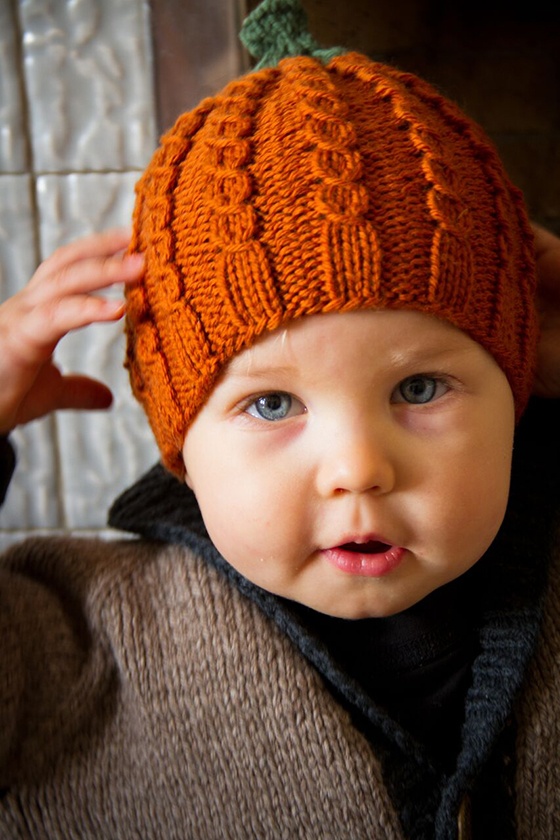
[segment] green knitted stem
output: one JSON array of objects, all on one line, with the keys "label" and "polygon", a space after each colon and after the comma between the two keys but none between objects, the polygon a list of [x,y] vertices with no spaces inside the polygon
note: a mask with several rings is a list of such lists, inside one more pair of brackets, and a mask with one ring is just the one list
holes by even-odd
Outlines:
[{"label": "green knitted stem", "polygon": [[251,55],[258,60],[254,69],[259,70],[265,67],[276,66],[281,59],[301,55],[311,56],[326,64],[331,58],[346,51],[340,47],[322,48],[314,39],[308,31],[306,14],[298,0],[263,0],[256,9],[247,16],[241,28],[240,39]]}]

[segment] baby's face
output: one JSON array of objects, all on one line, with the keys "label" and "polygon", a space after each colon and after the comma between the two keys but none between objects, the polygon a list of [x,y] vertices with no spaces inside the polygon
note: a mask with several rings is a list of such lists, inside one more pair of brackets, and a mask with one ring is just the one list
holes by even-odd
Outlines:
[{"label": "baby's face", "polygon": [[189,430],[183,450],[189,484],[195,492],[212,542],[232,566],[258,586],[327,614],[349,618],[387,616],[403,610],[472,567],[490,545],[502,521],[508,496],[514,426],[514,401],[505,375],[483,348],[454,327],[418,312],[364,311],[305,317],[267,336],[234,358]]}]

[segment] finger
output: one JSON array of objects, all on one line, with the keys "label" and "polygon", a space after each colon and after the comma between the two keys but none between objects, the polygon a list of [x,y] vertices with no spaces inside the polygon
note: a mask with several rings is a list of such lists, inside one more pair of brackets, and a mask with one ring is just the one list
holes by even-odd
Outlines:
[{"label": "finger", "polygon": [[114,228],[101,233],[96,233],[79,239],[58,248],[39,267],[35,276],[42,276],[60,271],[68,266],[85,259],[96,258],[104,258],[115,255],[125,250],[129,245],[131,233],[129,228]]},{"label": "finger", "polygon": [[73,263],[61,269],[48,277],[38,278],[36,274],[24,292],[32,303],[40,304],[52,298],[94,292],[119,284],[129,284],[138,280],[143,272],[144,264],[144,258],[140,253],[131,255],[89,258]]},{"label": "finger", "polygon": [[20,334],[22,339],[28,342],[31,347],[42,348],[50,354],[60,339],[68,333],[96,323],[105,323],[119,320],[125,312],[125,302],[121,299],[111,299],[89,295],[76,295],[71,297],[59,299],[52,302],[44,308],[37,307],[30,313]]},{"label": "finger", "polygon": [[560,239],[550,231],[535,222],[530,223],[535,236],[535,251],[537,258],[547,251],[560,249]]},{"label": "finger", "polygon": [[57,410],[104,410],[110,407],[113,397],[109,388],[99,381],[82,375],[71,374],[58,377],[52,388],[30,393],[27,399],[23,400],[17,412],[13,418],[4,418],[4,424],[0,423],[0,430],[4,428],[9,430],[17,425],[22,425],[37,419]]},{"label": "finger", "polygon": [[[61,338],[68,333],[94,323],[112,322],[121,318],[125,311],[125,301],[87,295],[77,295],[52,301],[42,306],[36,306],[26,310],[23,314],[15,307],[3,309],[0,313],[0,330],[3,334],[3,360],[10,360],[10,368],[41,364],[50,357]],[[17,329],[10,326],[10,317],[13,324],[17,324]],[[2,329],[3,322],[7,324],[6,328]]]},{"label": "finger", "polygon": [[560,298],[560,246],[553,249],[549,249],[543,252],[538,261],[537,266],[537,294],[541,301],[557,303]]},{"label": "finger", "polygon": [[68,409],[81,410],[103,410],[109,408],[113,400],[113,396],[111,390],[101,382],[86,376],[74,374],[62,376],[55,403],[50,410]]},{"label": "finger", "polygon": [[55,365],[51,365],[44,369],[27,394],[22,399],[20,395],[17,406],[11,406],[12,401],[5,390],[0,401],[0,434],[6,434],[18,425],[26,424],[59,409],[90,410],[98,410],[107,409],[112,403],[112,394],[109,388],[101,382],[86,376],[74,374],[62,375]]},{"label": "finger", "polygon": [[537,294],[541,304],[548,308],[552,305],[557,306],[560,299],[560,239],[550,231],[535,223],[531,223],[535,236],[535,253],[537,264]]}]

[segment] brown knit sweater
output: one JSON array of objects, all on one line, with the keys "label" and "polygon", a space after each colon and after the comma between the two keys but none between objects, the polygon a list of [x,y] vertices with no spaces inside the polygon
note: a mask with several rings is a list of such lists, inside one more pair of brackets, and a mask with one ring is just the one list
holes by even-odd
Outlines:
[{"label": "brown knit sweater", "polygon": [[[184,547],[137,541],[106,543],[74,539],[28,541],[3,558],[0,575],[0,636],[2,643],[0,758],[0,838],[120,838],[201,838],[403,838],[403,834],[371,745],[355,726],[314,669],[268,617],[215,570]],[[517,710],[516,833],[527,840],[549,840],[560,835],[560,563],[551,572],[543,632]]]}]

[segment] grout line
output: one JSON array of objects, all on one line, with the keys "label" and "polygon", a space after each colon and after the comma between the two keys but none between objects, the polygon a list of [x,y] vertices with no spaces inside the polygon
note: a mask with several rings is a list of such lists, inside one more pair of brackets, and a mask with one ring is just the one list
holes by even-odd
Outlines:
[{"label": "grout line", "polygon": [[160,131],[161,121],[161,105],[160,98],[157,94],[158,88],[158,67],[156,51],[157,46],[154,23],[154,11],[153,7],[155,0],[147,0],[145,7],[146,12],[145,19],[144,33],[150,49],[151,82],[152,86],[152,102],[154,126],[156,138],[159,138],[162,132]]},{"label": "grout line", "polygon": [[14,25],[16,32],[16,58],[19,71],[19,85],[21,94],[22,110],[22,119],[24,128],[26,156],[29,168],[23,174],[29,175],[31,180],[31,204],[33,224],[33,235],[36,266],[41,261],[41,253],[39,227],[39,215],[36,196],[36,175],[34,171],[34,153],[32,141],[31,120],[31,112],[27,85],[25,72],[23,40],[24,33],[17,0],[12,0],[12,6]]},{"label": "grout line", "polygon": [[62,529],[68,529],[69,524],[66,500],[66,495],[64,489],[65,484],[64,479],[63,462],[60,441],[60,430],[57,416],[58,412],[54,412],[51,416],[53,460],[56,466],[57,482],[57,509],[58,513],[57,518]]},{"label": "grout line", "polygon": [[[249,10],[248,7],[248,0],[236,0],[235,7],[235,26],[236,32],[240,32],[243,22],[247,16]],[[247,73],[251,68],[251,56],[239,38],[237,40],[237,45],[239,57],[240,69],[241,74]]]},{"label": "grout line", "polygon": [[26,156],[28,163],[28,169],[23,173],[9,173],[12,174],[28,174],[33,173],[34,166],[33,153],[33,149],[31,141],[31,127],[30,106],[25,74],[23,41],[24,33],[17,0],[11,0],[12,14],[16,36],[15,43],[16,60],[19,70],[18,78],[22,107],[22,119],[24,130],[24,137]]},{"label": "grout line", "polygon": [[122,169],[112,169],[108,168],[102,169],[84,169],[78,170],[74,169],[68,170],[20,170],[4,171],[0,170],[0,177],[30,175],[36,179],[43,176],[56,176],[67,177],[71,175],[123,174],[132,173],[142,173],[145,167],[131,167],[133,166]]}]

